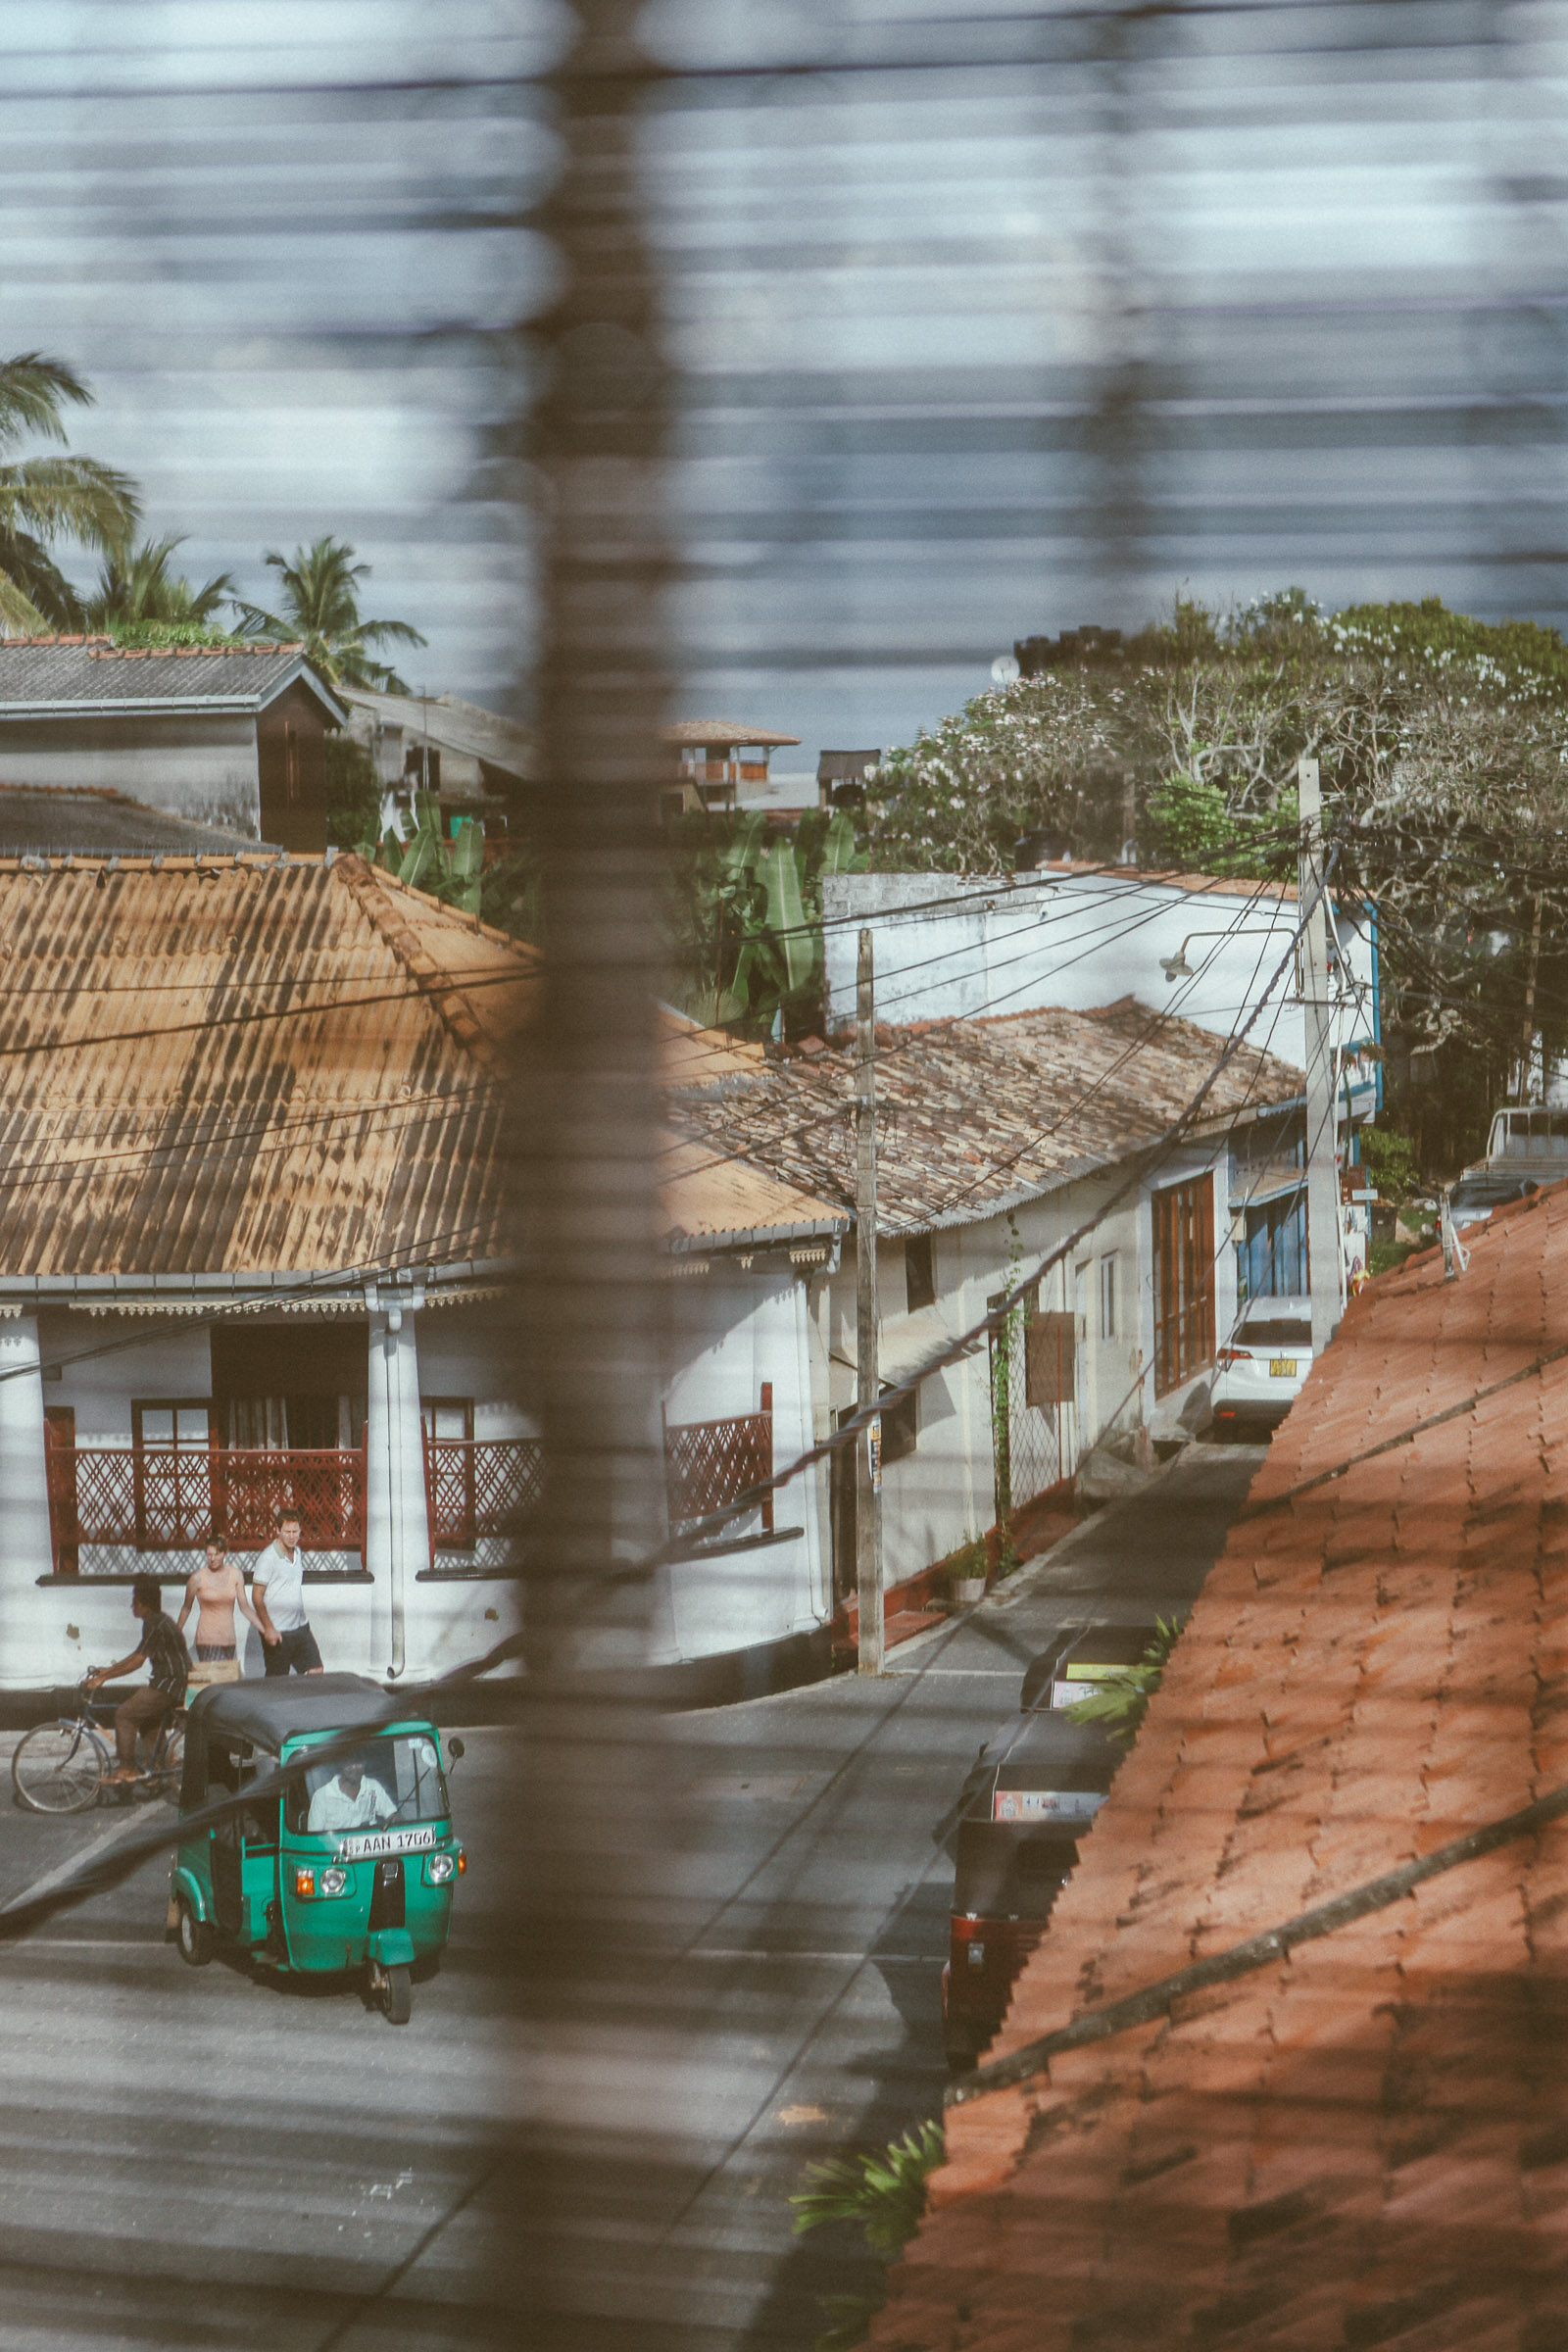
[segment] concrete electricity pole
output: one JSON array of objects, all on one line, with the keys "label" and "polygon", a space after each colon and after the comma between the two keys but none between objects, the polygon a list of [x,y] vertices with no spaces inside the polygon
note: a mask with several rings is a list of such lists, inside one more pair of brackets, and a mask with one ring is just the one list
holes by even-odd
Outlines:
[{"label": "concrete electricity pole", "polygon": [[[858,933],[856,1080],[857,1117],[857,1327],[858,1411],[875,1411],[879,1396],[877,1310],[875,1069],[873,934],[868,927]],[[880,1418],[858,1433],[856,1447],[856,1527],[858,1672],[880,1674],[883,1661],[883,1596],[880,1513]]]},{"label": "concrete electricity pole", "polygon": [[[1321,893],[1305,919],[1301,944],[1302,996],[1305,1031],[1308,1247],[1313,1354],[1325,1350],[1339,1324],[1344,1307],[1344,1255],[1337,1148],[1335,1065],[1335,997],[1329,972],[1327,894]],[[1298,801],[1301,828],[1298,873],[1301,907],[1304,911],[1323,882],[1322,805],[1318,760],[1304,757],[1298,760]]]}]

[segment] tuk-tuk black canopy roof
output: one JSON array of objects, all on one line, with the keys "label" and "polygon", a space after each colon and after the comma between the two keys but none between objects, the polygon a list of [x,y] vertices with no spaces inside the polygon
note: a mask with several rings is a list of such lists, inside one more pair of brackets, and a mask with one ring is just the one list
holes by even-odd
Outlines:
[{"label": "tuk-tuk black canopy roof", "polygon": [[199,1692],[188,1712],[180,1804],[187,1811],[205,1801],[208,1786],[208,1748],[211,1740],[240,1740],[275,1757],[289,1739],[300,1734],[373,1731],[395,1721],[424,1721],[422,1714],[367,1678],[347,1673],[331,1673],[306,1677],[275,1677],[209,1687]]},{"label": "tuk-tuk black canopy roof", "polygon": [[199,1723],[207,1737],[220,1733],[240,1738],[276,1755],[289,1738],[302,1734],[371,1729],[406,1714],[395,1697],[367,1678],[347,1673],[330,1673],[310,1677],[269,1678],[210,1687],[198,1693],[188,1717],[187,1745]]}]

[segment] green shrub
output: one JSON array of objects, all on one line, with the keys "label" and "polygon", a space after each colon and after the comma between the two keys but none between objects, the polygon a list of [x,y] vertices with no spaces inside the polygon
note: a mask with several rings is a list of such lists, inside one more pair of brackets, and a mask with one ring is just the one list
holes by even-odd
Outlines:
[{"label": "green shrub", "polygon": [[1419,1189],[1421,1181],[1413,1145],[1404,1135],[1365,1126],[1360,1132],[1359,1145],[1362,1162],[1371,1175],[1379,1193],[1387,1200],[1401,1201]]},{"label": "green shrub", "polygon": [[1101,1690],[1064,1710],[1075,1722],[1101,1722],[1114,1740],[1130,1747],[1140,1728],[1151,1696],[1159,1687],[1163,1670],[1181,1631],[1184,1619],[1156,1619],[1157,1632],[1139,1664],[1121,1672]]}]

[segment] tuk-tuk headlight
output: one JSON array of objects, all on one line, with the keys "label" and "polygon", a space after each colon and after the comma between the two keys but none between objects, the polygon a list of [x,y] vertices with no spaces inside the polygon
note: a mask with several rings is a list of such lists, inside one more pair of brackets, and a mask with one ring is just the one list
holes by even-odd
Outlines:
[{"label": "tuk-tuk headlight", "polygon": [[338,1896],[345,1892],[349,1884],[349,1874],[345,1868],[335,1865],[324,1868],[320,1873],[319,1889],[322,1896]]},{"label": "tuk-tuk headlight", "polygon": [[425,1858],[423,1874],[427,1883],[438,1886],[449,1884],[457,1875],[459,1866],[458,1857],[450,1851],[434,1852]]}]

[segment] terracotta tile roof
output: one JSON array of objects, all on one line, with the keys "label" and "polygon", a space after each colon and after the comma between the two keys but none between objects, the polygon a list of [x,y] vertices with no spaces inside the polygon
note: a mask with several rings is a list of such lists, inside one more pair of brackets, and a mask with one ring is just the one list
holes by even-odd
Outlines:
[{"label": "terracotta tile roof", "polygon": [[[1120,1158],[1153,1142],[1191,1100],[1220,1049],[1212,1034],[1179,1019],[1159,1018],[1131,998],[1097,1011],[1047,1009],[983,1020],[933,1022],[878,1032],[878,1213],[892,1231],[970,1221]],[[854,1064],[851,1046],[841,1043],[766,1063],[760,1083],[683,1106],[678,1120],[686,1132],[808,1193],[850,1208],[855,1195]],[[1210,1126],[1299,1096],[1303,1079],[1291,1064],[1243,1046],[1204,1105]]]},{"label": "terracotta tile roof", "polygon": [[[949,2112],[947,2162],[870,2340],[904,2352],[1134,2352],[1152,2346],[1498,2348],[1538,2352],[1568,2340],[1568,1823],[1559,1820],[1151,2023],[1055,2058],[1025,2083]],[[1035,1955],[991,2059],[1524,1805],[1568,1781],[1568,1356],[1531,1369],[1565,1338],[1558,1303],[1568,1286],[1568,1187],[1493,1220],[1454,1284],[1434,1253],[1363,1293],[1277,1438]],[[1452,1404],[1458,1417],[1286,1502],[1289,1489]],[[1474,1391],[1522,1372],[1510,1388],[1471,1407]]]},{"label": "terracotta tile roof", "polygon": [[347,715],[304,658],[302,646],[259,641],[220,648],[120,649],[108,637],[0,638],[0,718],[129,705],[261,707],[300,676],[342,721]]}]

